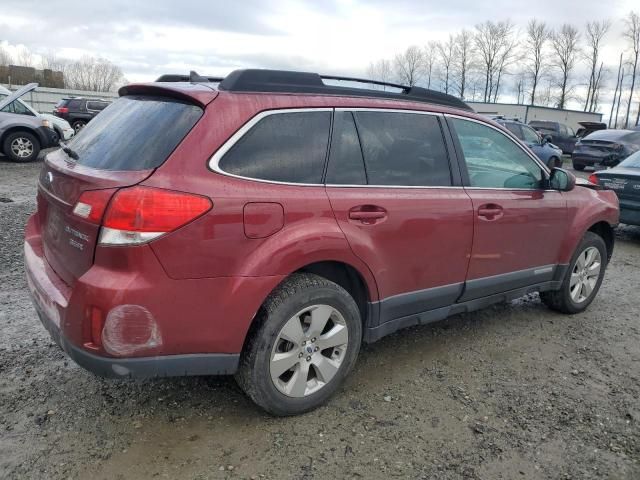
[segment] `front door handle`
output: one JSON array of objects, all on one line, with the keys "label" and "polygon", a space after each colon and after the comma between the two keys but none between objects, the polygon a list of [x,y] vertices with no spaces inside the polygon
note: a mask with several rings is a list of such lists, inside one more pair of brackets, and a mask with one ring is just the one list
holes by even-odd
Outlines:
[{"label": "front door handle", "polygon": [[496,220],[502,217],[504,214],[503,208],[499,205],[491,203],[479,206],[477,214],[482,220],[491,221]]},{"label": "front door handle", "polygon": [[350,209],[348,213],[348,219],[359,222],[367,225],[381,222],[385,220],[387,216],[387,212],[384,208],[374,205],[360,205]]}]

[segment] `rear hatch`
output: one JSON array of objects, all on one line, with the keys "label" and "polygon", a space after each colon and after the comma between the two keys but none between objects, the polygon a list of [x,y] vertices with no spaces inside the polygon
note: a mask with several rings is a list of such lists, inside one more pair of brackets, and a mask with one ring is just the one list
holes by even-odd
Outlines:
[{"label": "rear hatch", "polygon": [[111,198],[119,189],[137,184],[145,179],[168,158],[176,147],[202,116],[202,106],[186,100],[154,95],[131,95],[122,97],[104,110],[70,141],[66,147],[48,154],[39,179],[38,192],[38,213],[43,239],[44,253],[48,262],[65,283],[72,286],[76,280],[92,266],[100,229],[101,217]]},{"label": "rear hatch", "polygon": [[636,203],[640,202],[640,168],[619,168],[599,172],[597,175],[599,182],[604,188],[614,190],[618,196],[620,200],[628,200]]}]

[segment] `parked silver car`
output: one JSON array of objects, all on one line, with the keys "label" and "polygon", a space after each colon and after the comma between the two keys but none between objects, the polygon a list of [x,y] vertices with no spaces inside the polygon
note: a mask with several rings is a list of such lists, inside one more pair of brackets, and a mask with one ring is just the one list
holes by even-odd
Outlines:
[{"label": "parked silver car", "polygon": [[17,162],[28,162],[36,159],[41,149],[56,146],[59,140],[59,136],[55,129],[51,120],[42,117],[30,108],[28,115],[21,111],[16,112],[16,107],[19,111],[24,104],[23,102],[15,103],[20,97],[36,88],[39,84],[33,83],[23,87],[12,94],[0,99],[0,150],[11,160]]}]

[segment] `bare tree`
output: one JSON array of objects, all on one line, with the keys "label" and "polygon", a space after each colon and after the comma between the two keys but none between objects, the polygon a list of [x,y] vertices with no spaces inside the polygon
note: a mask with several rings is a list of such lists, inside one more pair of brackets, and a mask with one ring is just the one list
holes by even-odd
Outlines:
[{"label": "bare tree", "polygon": [[442,82],[444,93],[449,93],[451,70],[454,58],[455,41],[453,35],[450,34],[447,41],[437,43],[437,47],[443,70],[442,75]]},{"label": "bare tree", "polygon": [[[390,61],[385,59],[381,59],[376,62],[372,62],[367,69],[367,75],[370,79],[379,81],[384,82],[391,82],[393,78],[393,71],[392,66]],[[386,87],[382,86],[380,87],[384,90]]]},{"label": "bare tree", "polygon": [[611,107],[610,115],[608,124],[608,128],[611,128],[613,116],[614,109],[616,102],[616,98],[618,93],[618,89],[620,85],[620,77],[622,69],[623,58],[623,54],[621,52],[620,57],[618,72],[616,82],[616,86],[614,92],[613,99]]},{"label": "bare tree", "polygon": [[0,46],[0,66],[8,66],[11,62],[11,55],[7,49],[5,49],[1,44]]},{"label": "bare tree", "polygon": [[588,61],[590,69],[588,89],[584,107],[584,111],[593,111],[594,105],[594,99],[596,91],[596,84],[598,73],[598,64],[601,63],[600,56],[601,43],[604,37],[610,28],[611,24],[609,20],[587,22],[586,29],[587,51],[584,53]]},{"label": "bare tree", "polygon": [[597,73],[595,76],[591,94],[591,98],[589,111],[593,112],[597,111],[599,105],[600,93],[603,79],[603,75],[608,70],[604,69],[604,64],[605,63],[601,62]]},{"label": "bare tree", "polygon": [[621,101],[622,89],[625,73],[623,68],[621,72],[620,80],[620,84],[618,90],[618,95],[616,111],[614,125],[614,129],[617,128],[618,122],[620,105]]},{"label": "bare tree", "polygon": [[[630,111],[634,93],[637,68],[640,55],[640,15],[632,10],[625,21],[626,27],[622,35],[628,40],[632,54],[632,62],[631,85],[624,124],[624,128],[628,128],[629,124]],[[640,121],[640,104],[636,120],[637,125]]]},{"label": "bare tree", "polygon": [[34,66],[34,57],[32,52],[25,46],[21,46],[18,50],[16,54],[16,58],[15,59],[17,64],[21,66],[30,67]]},{"label": "bare tree", "polygon": [[402,53],[396,55],[394,60],[395,74],[399,81],[409,86],[413,86],[417,84],[424,75],[424,58],[423,53],[419,47],[414,45],[409,47]]},{"label": "bare tree", "polygon": [[69,63],[66,68],[65,73],[65,84],[68,88],[102,92],[111,91],[118,87],[124,79],[123,73],[121,69],[106,59],[96,58],[85,56],[78,60]]},{"label": "bare tree", "polygon": [[527,66],[527,70],[531,80],[531,89],[530,104],[534,106],[536,98],[536,92],[542,76],[544,75],[546,69],[545,60],[545,45],[549,39],[550,33],[546,23],[533,19],[527,24],[526,36]]},{"label": "bare tree", "polygon": [[552,33],[551,38],[551,43],[555,58],[553,64],[559,71],[558,87],[560,91],[557,103],[558,108],[564,108],[571,94],[573,88],[570,83],[572,73],[576,64],[578,53],[578,44],[580,35],[577,29],[573,26],[565,23],[559,30]]},{"label": "bare tree", "polygon": [[455,38],[453,68],[454,75],[457,79],[456,83],[459,97],[464,100],[468,82],[468,78],[471,71],[474,52],[473,49],[473,35],[470,31],[463,29]]},{"label": "bare tree", "polygon": [[527,77],[528,72],[524,70],[520,70],[516,75],[515,80],[515,90],[517,98],[517,104],[524,104],[526,99],[525,100],[526,94],[526,87]]},{"label": "bare tree", "polygon": [[484,78],[484,102],[491,101],[493,93],[494,102],[497,97],[499,86],[499,79],[512,56],[512,53],[515,47],[515,43],[513,38],[514,28],[513,24],[509,20],[497,22],[487,21],[483,23],[476,25],[475,30],[474,43],[478,53]]},{"label": "bare tree", "polygon": [[502,51],[499,57],[494,93],[493,102],[496,103],[498,99],[500,84],[503,75],[508,73],[507,68],[519,58],[517,54],[517,40],[512,27],[512,29],[503,33],[504,43]]},{"label": "bare tree", "polygon": [[429,41],[423,49],[424,69],[424,74],[425,78],[426,88],[431,88],[432,79],[435,74],[435,71],[437,59],[437,42],[433,41]]}]

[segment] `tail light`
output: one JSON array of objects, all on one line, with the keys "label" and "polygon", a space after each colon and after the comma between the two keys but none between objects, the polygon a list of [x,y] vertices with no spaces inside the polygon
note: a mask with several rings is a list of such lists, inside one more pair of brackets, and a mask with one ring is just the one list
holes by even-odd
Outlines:
[{"label": "tail light", "polygon": [[56,107],[54,110],[56,113],[65,114],[69,112],[69,111],[68,107]]},{"label": "tail light", "polygon": [[598,177],[597,177],[595,173],[594,173],[589,176],[588,181],[594,184],[598,185],[599,183]]},{"label": "tail light", "polygon": [[162,189],[145,187],[134,187],[119,190],[111,200],[102,222],[102,227],[99,239],[99,244],[106,245],[128,245],[146,243],[174,230],[198,218],[212,207],[212,203],[207,197]]},{"label": "tail light", "polygon": [[129,245],[146,243],[189,223],[208,211],[213,205],[207,197],[162,189],[137,186],[118,190],[111,189],[86,191],[82,193],[73,209],[75,215],[91,223],[102,226],[98,243],[104,245]]}]

